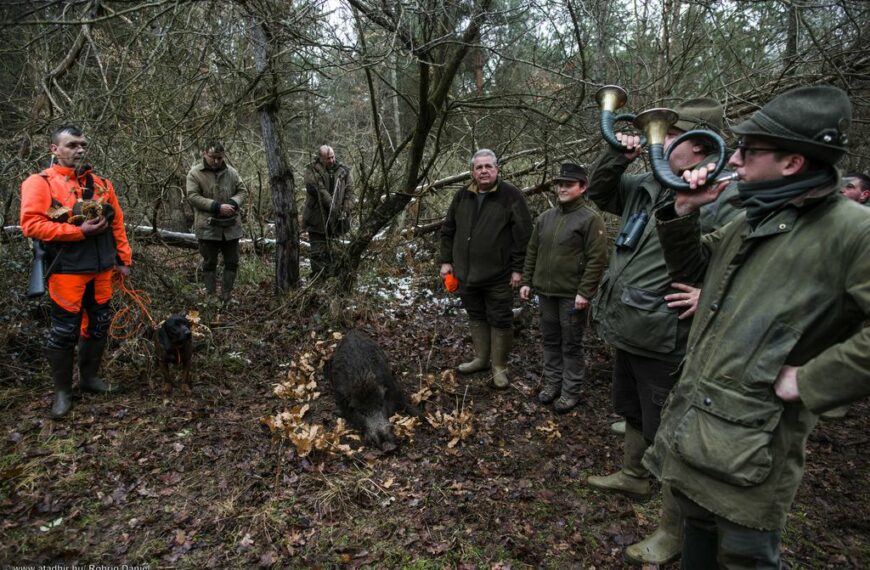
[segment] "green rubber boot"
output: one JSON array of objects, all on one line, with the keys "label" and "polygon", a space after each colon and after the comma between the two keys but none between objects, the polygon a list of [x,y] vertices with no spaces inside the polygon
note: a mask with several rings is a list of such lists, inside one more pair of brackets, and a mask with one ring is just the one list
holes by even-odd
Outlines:
[{"label": "green rubber boot", "polygon": [[216,293],[217,282],[216,279],[216,273],[213,271],[204,272],[202,274],[203,284],[208,295],[212,295]]},{"label": "green rubber boot", "polygon": [[648,472],[641,463],[644,453],[649,445],[640,431],[627,424],[624,442],[624,457],[622,469],[610,475],[604,476],[590,476],[587,480],[587,484],[592,487],[603,491],[620,493],[637,500],[644,501],[649,499],[651,495],[649,476]]},{"label": "green rubber boot", "polygon": [[238,272],[224,269],[222,277],[221,300],[225,303],[229,303],[231,300],[237,273]]},{"label": "green rubber boot", "polygon": [[55,389],[54,400],[51,410],[51,418],[58,419],[63,417],[70,411],[72,404],[72,389],[73,367],[74,352],[72,349],[68,350],[62,350],[47,348],[44,351],[45,356],[49,363]]},{"label": "green rubber boot", "polygon": [[641,541],[628,547],[625,552],[625,559],[629,562],[636,565],[662,565],[676,559],[682,553],[683,521],[679,507],[671,492],[670,484],[662,484],[662,507],[661,518],[658,528],[651,534]]},{"label": "green rubber boot", "polygon": [[115,388],[109,386],[98,376],[98,372],[104,351],[107,343],[107,339],[98,339],[86,338],[79,341],[79,374],[80,386],[82,390],[95,393],[111,393],[115,391]]},{"label": "green rubber boot", "polygon": [[850,406],[846,404],[845,406],[841,406],[822,413],[820,416],[822,419],[829,420],[835,420],[845,418],[848,413]]},{"label": "green rubber boot", "polygon": [[460,364],[457,368],[460,373],[468,374],[485,370],[490,367],[491,337],[489,324],[485,321],[478,321],[472,320],[470,323],[471,336],[475,355],[474,359],[468,362]]},{"label": "green rubber boot", "polygon": [[510,382],[507,372],[507,361],[513,342],[513,328],[503,329],[491,328],[492,346],[492,363],[493,375],[492,384],[494,388],[501,390],[505,389],[509,386]]}]

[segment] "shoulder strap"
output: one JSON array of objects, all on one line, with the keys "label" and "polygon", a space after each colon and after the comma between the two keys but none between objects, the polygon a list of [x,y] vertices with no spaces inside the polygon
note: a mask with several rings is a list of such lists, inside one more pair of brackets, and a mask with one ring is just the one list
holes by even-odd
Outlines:
[{"label": "shoulder strap", "polygon": [[86,175],[86,181],[82,196],[83,200],[89,200],[93,198],[94,190],[94,181],[93,177],[90,173]]},{"label": "shoulder strap", "polygon": [[54,198],[51,193],[51,186],[49,180],[49,176],[47,170],[43,170],[36,175],[40,176],[43,179],[46,185],[51,202],[51,207],[57,207],[63,205],[59,201]]}]

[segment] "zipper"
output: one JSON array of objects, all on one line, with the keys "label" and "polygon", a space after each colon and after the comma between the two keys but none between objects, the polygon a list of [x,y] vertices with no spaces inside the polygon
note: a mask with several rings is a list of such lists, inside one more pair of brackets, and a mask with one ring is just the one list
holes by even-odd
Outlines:
[{"label": "zipper", "polygon": [[547,272],[548,278],[548,288],[551,292],[553,289],[552,276],[554,275],[552,267],[553,265],[553,259],[555,255],[555,250],[557,237],[561,228],[564,223],[565,214],[560,209],[551,239],[550,255],[548,255],[547,264],[549,271]]}]

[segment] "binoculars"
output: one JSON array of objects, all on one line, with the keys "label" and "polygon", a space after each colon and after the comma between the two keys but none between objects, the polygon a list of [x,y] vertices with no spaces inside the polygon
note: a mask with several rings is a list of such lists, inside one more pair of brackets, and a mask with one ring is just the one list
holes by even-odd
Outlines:
[{"label": "binoculars", "polygon": [[619,233],[615,241],[616,247],[629,250],[634,250],[637,246],[649,221],[649,214],[643,210],[632,214],[625,223]]}]

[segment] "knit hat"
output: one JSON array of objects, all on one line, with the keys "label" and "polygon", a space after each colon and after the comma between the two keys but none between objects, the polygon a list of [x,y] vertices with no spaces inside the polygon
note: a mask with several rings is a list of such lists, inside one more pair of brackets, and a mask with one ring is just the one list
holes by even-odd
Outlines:
[{"label": "knit hat", "polygon": [[685,131],[697,129],[702,129],[714,131],[718,134],[722,134],[723,124],[723,106],[716,100],[709,98],[695,98],[684,101],[673,109],[679,114],[679,120],[673,125],[678,129]]},{"label": "knit hat", "polygon": [[844,90],[831,86],[810,86],[793,89],[777,96],[750,118],[732,129],[735,134],[762,137],[771,141],[779,148],[804,155],[808,158],[834,166],[846,152],[852,112],[850,100]]}]

